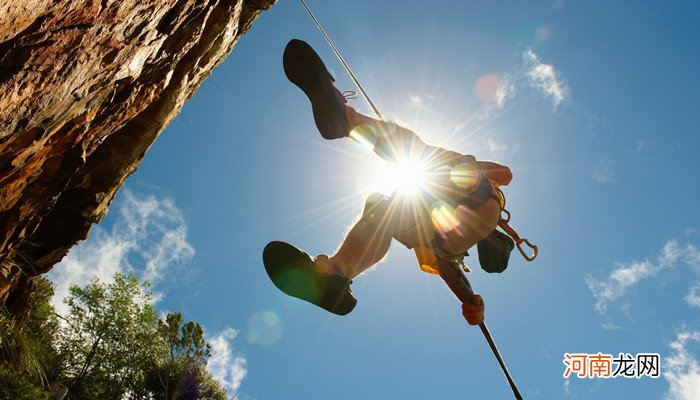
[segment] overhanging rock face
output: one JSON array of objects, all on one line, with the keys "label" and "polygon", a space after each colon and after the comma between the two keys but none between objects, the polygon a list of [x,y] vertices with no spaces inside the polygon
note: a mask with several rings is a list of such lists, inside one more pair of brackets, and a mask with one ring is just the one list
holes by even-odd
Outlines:
[{"label": "overhanging rock face", "polygon": [[262,10],[269,8],[276,0],[10,0],[0,5],[0,304],[16,312],[24,308],[30,292],[31,277],[47,272],[78,241],[86,238],[91,225],[101,220],[120,186],[137,167],[152,143],[211,72],[226,56]]}]

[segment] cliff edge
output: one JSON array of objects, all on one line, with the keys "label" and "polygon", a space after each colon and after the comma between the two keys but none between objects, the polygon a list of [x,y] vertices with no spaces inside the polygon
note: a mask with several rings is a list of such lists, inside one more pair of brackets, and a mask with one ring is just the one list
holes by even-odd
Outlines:
[{"label": "cliff edge", "polygon": [[0,5],[0,301],[12,314],[21,315],[29,300],[34,276],[45,273],[64,256],[75,243],[86,238],[92,224],[102,219],[120,186],[137,168],[149,147],[216,66],[220,64],[262,11],[272,6],[276,0],[13,0]]}]

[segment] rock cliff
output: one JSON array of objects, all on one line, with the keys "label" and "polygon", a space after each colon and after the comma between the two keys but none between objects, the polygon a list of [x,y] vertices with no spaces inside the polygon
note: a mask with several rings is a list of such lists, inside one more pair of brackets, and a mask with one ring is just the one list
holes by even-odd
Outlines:
[{"label": "rock cliff", "polygon": [[4,304],[13,314],[21,314],[29,300],[34,276],[47,272],[78,241],[86,238],[92,224],[102,220],[118,189],[140,163],[149,147],[209,74],[226,56],[262,10],[269,8],[276,0],[10,0],[0,5],[0,306]]}]

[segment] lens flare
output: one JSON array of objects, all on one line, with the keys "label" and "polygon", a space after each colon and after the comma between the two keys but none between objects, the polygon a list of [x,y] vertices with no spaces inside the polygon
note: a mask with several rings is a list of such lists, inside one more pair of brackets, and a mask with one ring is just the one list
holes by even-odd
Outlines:
[{"label": "lens flare", "polygon": [[460,223],[456,215],[455,209],[443,201],[438,201],[431,206],[431,215],[434,227],[444,233],[454,229],[458,227]]},{"label": "lens flare", "polygon": [[450,176],[451,180],[457,187],[464,188],[474,188],[478,184],[480,176],[479,172],[473,164],[467,163],[462,163],[454,167],[450,172]]},{"label": "lens flare", "polygon": [[290,269],[281,273],[277,279],[280,289],[294,296],[298,293],[298,294],[317,299],[320,299],[322,295],[321,285],[318,281],[317,277],[305,271],[298,269]]},{"label": "lens flare", "polygon": [[547,40],[551,36],[552,30],[549,26],[541,26],[541,27],[537,29],[534,35],[535,39],[539,42],[543,42]]},{"label": "lens flare", "polygon": [[492,73],[488,73],[479,78],[474,89],[478,99],[484,102],[491,102],[497,100],[500,91],[502,91],[504,84],[503,80],[497,75]]},{"label": "lens flare", "polygon": [[249,321],[249,327],[247,337],[247,342],[263,345],[271,345],[278,341],[283,335],[284,328],[280,318],[274,311],[265,311],[254,314]]},{"label": "lens flare", "polygon": [[356,141],[368,152],[373,151],[377,140],[377,136],[375,132],[374,133],[374,128],[368,125],[360,125],[355,127],[351,130],[349,135],[352,139]]}]

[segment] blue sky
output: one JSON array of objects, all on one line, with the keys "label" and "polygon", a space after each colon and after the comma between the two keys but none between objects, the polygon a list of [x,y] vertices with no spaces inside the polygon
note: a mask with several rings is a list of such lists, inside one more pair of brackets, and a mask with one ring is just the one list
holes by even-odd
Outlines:
[{"label": "blue sky", "polygon": [[[697,207],[698,148],[697,109],[700,97],[698,3],[532,1],[526,2],[315,0],[310,4],[385,116],[408,126],[430,143],[511,166],[515,179],[505,190],[514,227],[541,247],[538,261],[528,264],[515,253],[504,274],[488,275],[470,258],[472,286],[485,298],[487,322],[524,397],[541,399],[586,398],[697,399],[700,394],[700,217]],[[372,188],[372,174],[383,164],[351,141],[324,142],[316,131],[307,99],[283,75],[281,58],[286,42],[295,37],[308,41],[335,72],[339,89],[354,88],[298,1],[281,1],[258,20],[226,60],[206,81],[152,147],[138,171],[128,180],[104,221],[51,274],[60,283],[83,282],[93,272],[107,277],[116,270],[133,270],[156,282],[158,310],[181,310],[187,318],[203,323],[216,351],[211,370],[242,399],[417,399],[510,398],[509,389],[480,332],[462,321],[459,305],[439,278],[420,273],[412,253],[396,243],[384,262],[352,284],[359,305],[348,317],[338,317],[280,293],[268,280],[261,262],[262,248],[271,240],[289,241],[313,254],[334,250]],[[564,379],[564,353],[661,353],[661,378]],[[359,98],[353,104],[370,113]]]}]

